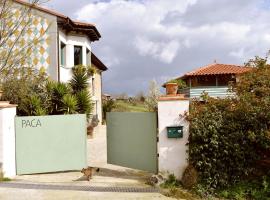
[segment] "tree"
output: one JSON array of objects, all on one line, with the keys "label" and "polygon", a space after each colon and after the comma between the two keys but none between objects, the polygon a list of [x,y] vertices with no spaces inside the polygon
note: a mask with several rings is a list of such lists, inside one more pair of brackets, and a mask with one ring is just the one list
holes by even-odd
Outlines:
[{"label": "tree", "polygon": [[0,82],[4,79],[9,76],[14,76],[17,72],[18,69],[26,69],[33,66],[33,47],[38,47],[41,41],[45,39],[43,36],[47,31],[48,27],[44,27],[43,32],[36,34],[29,34],[34,32],[35,25],[34,25],[33,21],[35,18],[33,14],[32,10],[39,2],[39,0],[31,0],[30,3],[25,3],[28,5],[21,5],[16,3],[12,0],[1,0],[0,3]]},{"label": "tree", "polygon": [[149,85],[149,89],[148,94],[147,94],[145,103],[149,110],[149,111],[153,112],[157,111],[157,105],[158,99],[160,95],[160,91],[158,86],[155,80],[152,80]]},{"label": "tree", "polygon": [[143,91],[140,91],[135,97],[137,101],[144,102],[145,102],[145,95]]}]

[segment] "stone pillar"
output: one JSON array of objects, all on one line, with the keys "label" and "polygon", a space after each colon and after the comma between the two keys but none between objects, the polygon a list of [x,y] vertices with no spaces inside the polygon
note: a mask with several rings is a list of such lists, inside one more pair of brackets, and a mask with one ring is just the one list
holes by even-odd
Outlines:
[{"label": "stone pillar", "polygon": [[4,103],[0,102],[0,169],[4,174],[5,177],[12,177],[16,176],[16,164],[15,145],[15,123],[16,109],[16,105],[11,105],[7,103]]},{"label": "stone pillar", "polygon": [[[184,116],[185,112],[189,112],[189,99],[183,97],[179,95],[171,95],[169,96],[164,96],[160,97],[158,104],[158,112],[159,134],[158,152],[159,154],[159,173],[166,175],[173,174],[179,179],[181,179],[184,171],[188,164],[187,160],[188,158],[188,152],[187,154],[188,146],[187,146],[189,131],[189,125]],[[178,127],[183,125],[183,138],[168,138],[167,133],[167,127],[174,127],[172,126]]]}]

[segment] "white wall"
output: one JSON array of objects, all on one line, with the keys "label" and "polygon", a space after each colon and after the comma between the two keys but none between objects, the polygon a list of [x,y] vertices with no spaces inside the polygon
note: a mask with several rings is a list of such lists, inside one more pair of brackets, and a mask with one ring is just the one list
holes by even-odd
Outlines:
[{"label": "white wall", "polygon": [[16,110],[16,106],[10,105],[8,106],[0,106],[0,158],[0,163],[2,163],[2,170],[4,173],[5,177],[14,177],[16,174],[16,166],[15,145],[15,122]]},{"label": "white wall", "polygon": [[[187,113],[189,109],[189,100],[181,99],[183,100],[177,99],[173,99],[168,98],[168,100],[164,100],[164,98],[158,102],[158,111],[159,133],[159,141],[158,145],[159,159],[159,172],[165,175],[174,174],[180,180],[184,171],[187,166],[187,162],[188,156],[187,152],[188,148],[186,144],[187,144],[188,140],[189,126],[188,122],[182,117],[186,111]],[[167,138],[167,131],[166,126],[184,126],[183,138]]]},{"label": "white wall", "polygon": [[[70,35],[72,34],[67,35],[63,32],[61,31],[59,31],[59,48],[62,41],[66,46],[66,62],[65,66],[60,66],[60,81],[63,82],[67,82],[71,79],[72,75],[72,74],[71,70],[74,65],[74,46],[82,46],[83,50],[83,58],[82,63],[83,65],[87,65],[86,52],[88,48],[91,51],[90,41],[87,36],[75,35]],[[59,51],[59,59],[61,55],[61,51]],[[90,63],[88,64],[91,64],[91,58],[89,58]]]}]

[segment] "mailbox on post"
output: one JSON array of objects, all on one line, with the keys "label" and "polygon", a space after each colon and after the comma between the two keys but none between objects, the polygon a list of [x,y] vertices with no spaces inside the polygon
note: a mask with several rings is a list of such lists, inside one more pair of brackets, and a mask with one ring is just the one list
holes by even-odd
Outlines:
[{"label": "mailbox on post", "polygon": [[172,127],[167,127],[167,137],[170,138],[183,138],[183,126],[170,126]]}]

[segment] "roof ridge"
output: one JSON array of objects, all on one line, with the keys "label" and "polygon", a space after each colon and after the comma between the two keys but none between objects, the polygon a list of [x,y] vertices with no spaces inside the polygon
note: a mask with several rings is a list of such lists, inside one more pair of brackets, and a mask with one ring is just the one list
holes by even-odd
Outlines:
[{"label": "roof ridge", "polygon": [[207,68],[217,64],[218,63],[214,63],[210,64],[200,67],[189,72],[183,75],[185,76],[186,75],[190,75],[188,74],[194,73]]},{"label": "roof ridge", "polygon": [[246,72],[250,70],[251,68],[243,65],[227,64],[217,63],[214,63],[206,65],[194,70],[187,73],[186,73],[180,77],[178,79],[190,76],[206,75],[223,74],[238,74]]},{"label": "roof ridge", "polygon": [[34,4],[34,5],[30,3],[23,0],[13,0],[13,1],[24,5],[31,6],[33,5],[33,8],[37,9],[44,12],[54,15],[58,17],[64,18],[66,19],[70,19],[73,23],[81,25],[96,26],[95,24],[91,23],[84,22],[76,20],[74,20],[63,14],[59,12],[54,10],[55,9],[50,9],[46,7],[40,6],[42,5]]}]

